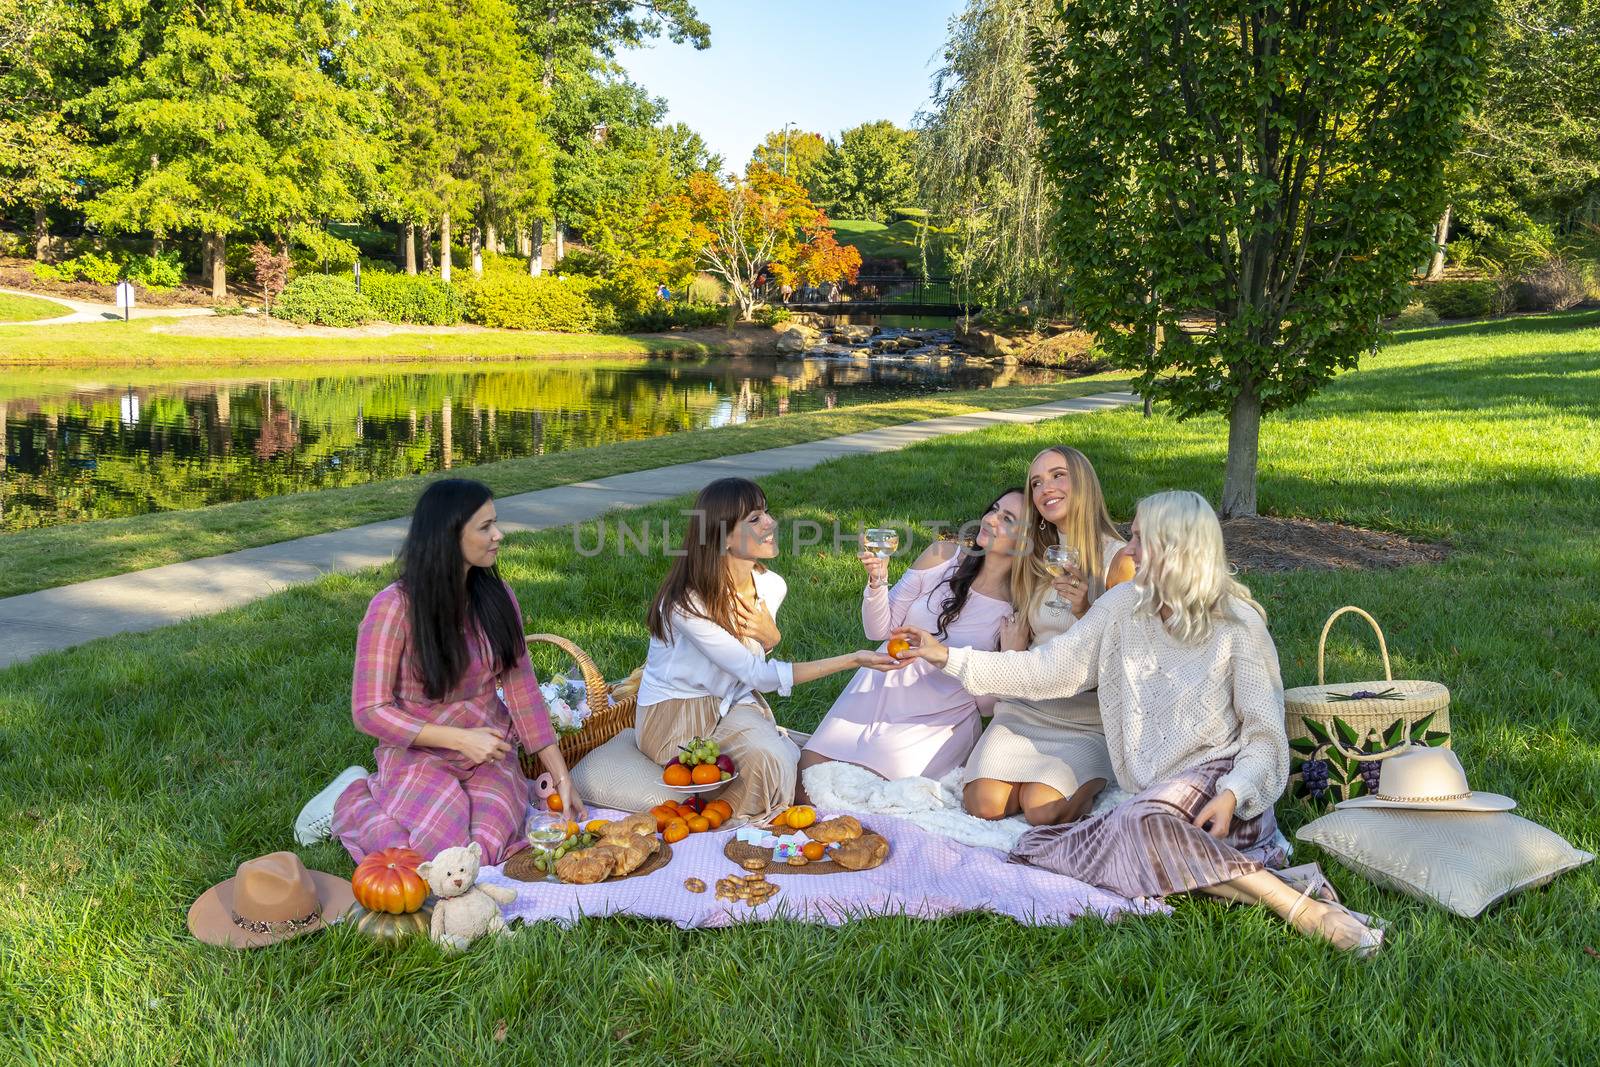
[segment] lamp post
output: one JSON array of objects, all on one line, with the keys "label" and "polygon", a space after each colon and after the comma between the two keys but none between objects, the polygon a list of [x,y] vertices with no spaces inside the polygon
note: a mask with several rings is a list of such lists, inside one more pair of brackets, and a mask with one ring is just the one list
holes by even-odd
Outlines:
[{"label": "lamp post", "polygon": [[788,176],[789,172],[789,128],[798,125],[791,120],[783,123],[784,146],[783,169],[784,176]]}]

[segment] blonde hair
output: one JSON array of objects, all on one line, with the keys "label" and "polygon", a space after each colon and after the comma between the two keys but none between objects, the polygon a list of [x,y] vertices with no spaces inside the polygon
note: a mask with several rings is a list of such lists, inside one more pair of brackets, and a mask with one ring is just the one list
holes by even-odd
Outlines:
[{"label": "blonde hair", "polygon": [[1106,563],[1104,548],[1107,539],[1121,541],[1120,534],[1109,516],[1098,477],[1092,464],[1082,452],[1068,446],[1054,446],[1040,451],[1029,465],[1052,453],[1063,457],[1070,484],[1064,537],[1056,525],[1042,518],[1034,505],[1032,481],[1025,487],[1021,542],[1014,551],[1011,574],[1012,603],[1022,612],[1030,611],[1035,596],[1053,580],[1043,561],[1046,547],[1062,543],[1077,548],[1088,583],[1090,604],[1103,592]]},{"label": "blonde hair", "polygon": [[1233,602],[1253,608],[1265,622],[1266,612],[1252,597],[1248,588],[1236,580],[1227,559],[1220,523],[1206,498],[1192,491],[1169,491],[1148,496],[1137,504],[1135,519],[1143,552],[1133,583],[1138,594],[1136,610],[1159,616],[1163,609],[1168,613],[1162,624],[1175,639],[1188,645],[1203,642],[1211,635],[1215,623],[1226,616]]}]

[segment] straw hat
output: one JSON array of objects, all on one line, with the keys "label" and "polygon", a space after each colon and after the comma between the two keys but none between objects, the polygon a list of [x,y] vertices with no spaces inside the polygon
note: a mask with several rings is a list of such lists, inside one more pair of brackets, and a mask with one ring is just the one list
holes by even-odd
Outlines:
[{"label": "straw hat", "polygon": [[308,871],[295,853],[282,851],[240,863],[235,876],[205,891],[190,908],[187,925],[196,938],[209,943],[239,948],[257,948],[325,928],[340,917],[355,902],[350,881],[321,872]]},{"label": "straw hat", "polygon": [[1336,806],[1342,808],[1397,808],[1440,811],[1491,812],[1508,811],[1516,807],[1516,801],[1503,795],[1471,790],[1462,766],[1454,753],[1446,748],[1417,746],[1407,752],[1382,760],[1379,785],[1375,793],[1343,801]]}]

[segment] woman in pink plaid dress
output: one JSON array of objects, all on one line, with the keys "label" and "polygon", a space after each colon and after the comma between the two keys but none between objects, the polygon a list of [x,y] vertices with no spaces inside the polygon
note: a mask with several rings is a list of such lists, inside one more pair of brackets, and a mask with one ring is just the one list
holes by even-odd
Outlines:
[{"label": "woman in pink plaid dress", "polygon": [[378,739],[376,775],[352,767],[307,805],[295,827],[302,843],[333,834],[357,861],[386,847],[404,846],[430,858],[445,848],[479,842],[487,863],[499,864],[526,845],[523,829],[530,789],[515,753],[516,744],[536,753],[555,781],[568,811],[581,820],[587,814],[569,776],[527,654],[520,606],[494,568],[502,535],[489,489],[477,482],[451,478],[433,483],[420,498],[400,557],[401,578],[375,595],[358,632],[351,712],[357,729]]}]

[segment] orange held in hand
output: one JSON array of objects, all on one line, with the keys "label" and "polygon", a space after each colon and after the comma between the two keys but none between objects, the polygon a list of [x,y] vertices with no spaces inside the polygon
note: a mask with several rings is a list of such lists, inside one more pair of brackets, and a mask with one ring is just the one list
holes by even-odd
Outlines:
[{"label": "orange held in hand", "polygon": [[902,637],[894,637],[888,642],[887,651],[889,655],[898,659],[908,651],[911,647],[909,641]]},{"label": "orange held in hand", "polygon": [[668,843],[674,843],[682,840],[688,836],[690,831],[686,822],[681,819],[675,819],[668,823],[662,832],[663,840]]},{"label": "orange held in hand", "polygon": [[698,785],[713,784],[720,781],[721,775],[720,768],[714,763],[704,763],[695,766],[691,774],[691,779],[694,784]]},{"label": "orange held in hand", "polygon": [[665,768],[662,779],[667,786],[686,786],[692,784],[692,776],[690,770],[681,764],[674,764]]},{"label": "orange held in hand", "polygon": [[562,812],[564,804],[560,793],[553,793],[546,798],[546,802],[548,810],[558,813]]}]

